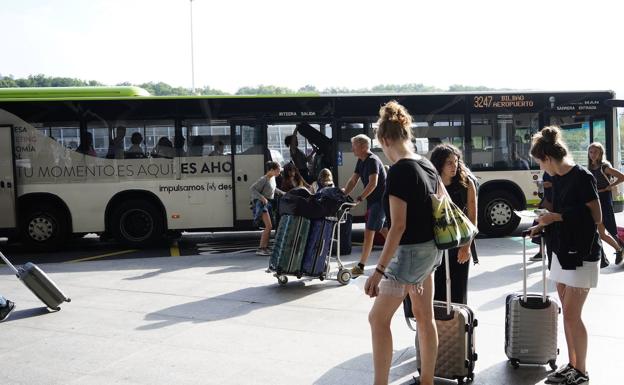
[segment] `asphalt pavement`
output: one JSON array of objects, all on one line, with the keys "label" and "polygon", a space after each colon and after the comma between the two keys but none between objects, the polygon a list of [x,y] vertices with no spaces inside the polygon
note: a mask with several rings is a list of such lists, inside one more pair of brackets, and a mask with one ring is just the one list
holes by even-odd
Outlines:
[{"label": "asphalt pavement", "polygon": [[[179,257],[171,247],[158,248],[141,254],[124,253],[98,258],[84,259],[124,250],[117,245],[102,245],[89,241],[50,260],[36,261],[73,300],[57,312],[50,312],[20,283],[6,266],[0,265],[0,294],[16,302],[16,309],[7,321],[0,323],[0,363],[0,385],[94,384],[145,385],[171,384],[371,384],[373,374],[369,325],[366,318],[373,301],[362,292],[366,277],[360,277],[343,286],[334,280],[292,279],[281,287],[274,276],[265,272],[269,259],[253,254],[258,233],[187,235],[178,243]],[[476,332],[477,361],[474,384],[542,384],[549,371],[548,366],[530,366],[514,369],[508,364],[504,351],[505,296],[522,288],[522,239],[517,236],[478,240],[480,264],[470,267],[469,302],[479,322]],[[616,371],[624,348],[624,267],[611,266],[602,270],[598,288],[591,291],[583,314],[589,334],[588,368],[592,385],[621,383]],[[394,354],[390,376],[390,384],[410,384],[417,373],[414,358],[414,333],[406,325],[400,308],[392,321]],[[530,262],[528,289],[534,293],[541,289],[541,262]],[[21,263],[34,255],[0,243],[0,248]],[[559,330],[560,366],[568,361],[561,316]],[[360,249],[356,244],[351,255],[342,258],[349,267],[357,261]],[[380,249],[376,248],[366,273],[371,274]],[[548,291],[554,296],[554,286],[549,282]],[[454,382],[439,380],[437,384],[449,384]],[[536,248],[530,245],[529,256]]]}]

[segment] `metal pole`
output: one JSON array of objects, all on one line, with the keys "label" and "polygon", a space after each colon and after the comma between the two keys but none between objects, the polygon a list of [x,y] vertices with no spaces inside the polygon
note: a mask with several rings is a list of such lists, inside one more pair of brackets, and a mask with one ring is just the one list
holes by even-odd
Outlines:
[{"label": "metal pole", "polygon": [[192,86],[191,90],[192,94],[195,94],[195,86],[194,65],[194,51],[193,30],[193,0],[190,0],[190,29],[191,51],[191,68],[192,82]]}]

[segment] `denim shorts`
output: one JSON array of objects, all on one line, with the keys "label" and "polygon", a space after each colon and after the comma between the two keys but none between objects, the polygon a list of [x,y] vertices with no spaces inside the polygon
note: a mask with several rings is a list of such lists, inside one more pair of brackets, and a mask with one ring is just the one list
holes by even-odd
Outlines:
[{"label": "denim shorts", "polygon": [[442,258],[442,251],[438,250],[433,240],[423,243],[404,245],[400,245],[385,272],[387,277],[380,284],[380,294],[392,295],[397,297],[404,296],[412,289],[421,292],[423,283],[435,270],[441,264]]},{"label": "denim shorts", "polygon": [[382,204],[379,200],[378,202],[371,203],[368,205],[367,214],[366,229],[376,231],[382,230],[385,220],[386,216]]},{"label": "denim shorts", "polygon": [[270,201],[265,205],[259,199],[255,199],[254,202],[254,206],[253,215],[255,220],[260,219],[262,215],[262,213],[266,212],[270,215],[272,207]]}]

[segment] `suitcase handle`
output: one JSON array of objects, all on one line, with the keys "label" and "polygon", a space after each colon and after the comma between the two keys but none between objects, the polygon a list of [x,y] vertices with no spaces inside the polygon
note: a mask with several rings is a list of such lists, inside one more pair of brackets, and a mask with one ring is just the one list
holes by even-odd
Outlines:
[{"label": "suitcase handle", "polygon": [[18,276],[19,278],[19,272],[17,268],[6,258],[2,252],[0,252],[0,256],[5,263],[13,270],[17,277]]},{"label": "suitcase handle", "polygon": [[[542,254],[542,289],[543,287],[542,296],[542,300],[545,304],[547,301],[547,295],[546,272],[546,258],[544,244],[544,234],[545,233],[541,232],[540,237],[540,251]],[[530,232],[528,231],[523,231],[522,235],[523,239],[523,299],[522,297],[523,302],[527,303],[527,272],[526,249],[526,239]]]},{"label": "suitcase handle", "polygon": [[446,285],[446,310],[447,316],[451,316],[451,284],[450,271],[449,260],[448,249],[443,251],[445,262]]}]

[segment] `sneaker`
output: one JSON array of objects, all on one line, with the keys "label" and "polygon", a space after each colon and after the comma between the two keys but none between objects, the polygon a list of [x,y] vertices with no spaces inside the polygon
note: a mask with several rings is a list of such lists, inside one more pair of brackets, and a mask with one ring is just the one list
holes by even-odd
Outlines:
[{"label": "sneaker", "polygon": [[620,265],[621,264],[623,260],[624,248],[621,248],[621,249],[615,252],[615,256],[616,256],[615,260],[615,264],[618,265]]},{"label": "sneaker", "polygon": [[6,320],[15,307],[15,303],[11,301],[7,300],[6,305],[2,308],[0,308],[0,322]]},{"label": "sneaker", "polygon": [[556,371],[548,376],[547,375],[546,383],[551,384],[559,384],[564,383],[567,379],[566,375],[569,371],[574,370],[575,370],[570,363],[569,363],[564,366],[560,368]]},{"label": "sneaker", "polygon": [[255,254],[257,255],[264,256],[270,256],[271,254],[267,248],[261,248],[257,249]]},{"label": "sneaker", "polygon": [[565,384],[572,385],[584,385],[589,383],[589,378],[587,374],[582,373],[576,369],[572,368],[573,369],[569,371],[565,374],[566,380]]},{"label": "sneaker", "polygon": [[364,274],[364,270],[360,267],[357,265],[351,269],[351,276],[354,278]]},{"label": "sneaker", "polygon": [[541,252],[536,253],[534,256],[533,256],[528,259],[531,261],[540,261],[542,260],[542,256]]}]

